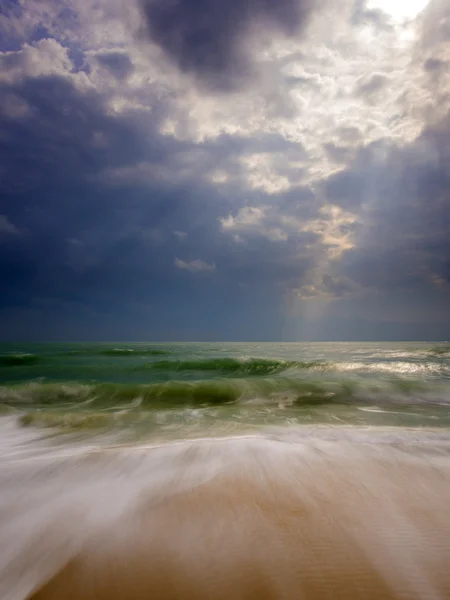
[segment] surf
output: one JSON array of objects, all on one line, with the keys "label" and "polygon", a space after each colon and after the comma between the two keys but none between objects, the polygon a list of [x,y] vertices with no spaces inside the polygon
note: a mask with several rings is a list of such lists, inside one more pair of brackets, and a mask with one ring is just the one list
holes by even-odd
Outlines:
[{"label": "surf", "polygon": [[157,446],[86,449],[69,456],[45,455],[28,458],[1,459],[0,467],[0,579],[0,598],[7,600],[142,600],[154,597],[162,600],[203,599],[356,599],[448,599],[450,590],[450,505],[449,435],[438,437],[400,433],[376,436],[373,432],[329,432],[322,436],[318,430],[287,429],[253,436],[185,441]]}]

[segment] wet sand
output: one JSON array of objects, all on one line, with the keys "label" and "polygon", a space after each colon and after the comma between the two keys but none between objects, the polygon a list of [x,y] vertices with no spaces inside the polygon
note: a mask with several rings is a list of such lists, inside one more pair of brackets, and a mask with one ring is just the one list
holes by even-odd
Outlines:
[{"label": "wet sand", "polygon": [[443,434],[434,439],[406,432],[377,440],[377,434],[316,436],[293,430],[252,437],[193,441],[143,448],[118,448],[90,450],[69,456],[46,456],[3,460],[0,465],[0,597],[4,600],[90,600],[279,599],[450,599],[450,458],[448,441]]}]

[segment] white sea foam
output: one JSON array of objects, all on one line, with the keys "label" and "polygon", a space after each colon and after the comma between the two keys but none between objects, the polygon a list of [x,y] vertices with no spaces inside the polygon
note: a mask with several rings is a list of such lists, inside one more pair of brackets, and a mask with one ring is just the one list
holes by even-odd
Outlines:
[{"label": "white sea foam", "polygon": [[93,447],[81,443],[69,446],[45,441],[32,431],[14,428],[12,419],[0,423],[9,434],[1,437],[3,453],[0,462],[0,599],[5,600],[82,600],[192,599],[311,599],[448,598],[450,589],[450,433],[390,429],[312,428],[283,428],[250,436],[195,440],[156,445],[121,447]]}]

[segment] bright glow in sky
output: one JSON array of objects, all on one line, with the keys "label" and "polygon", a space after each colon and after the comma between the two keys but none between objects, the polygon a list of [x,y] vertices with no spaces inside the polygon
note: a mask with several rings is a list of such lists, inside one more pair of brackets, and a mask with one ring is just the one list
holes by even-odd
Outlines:
[{"label": "bright glow in sky", "polygon": [[370,0],[368,3],[368,8],[373,9],[380,9],[390,15],[394,20],[401,21],[414,18],[425,9],[429,1],[430,0]]}]

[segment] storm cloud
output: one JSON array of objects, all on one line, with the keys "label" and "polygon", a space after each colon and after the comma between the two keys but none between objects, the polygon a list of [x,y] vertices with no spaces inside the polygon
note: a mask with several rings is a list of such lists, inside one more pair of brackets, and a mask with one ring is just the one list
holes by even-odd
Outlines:
[{"label": "storm cloud", "polygon": [[265,35],[272,36],[278,33],[288,36],[295,36],[306,26],[312,12],[320,0],[279,0],[275,2],[264,0],[250,0],[244,3],[238,0],[230,0],[226,2],[219,0],[142,0],[142,9],[150,37],[182,71],[193,74],[202,82],[208,86],[222,91],[241,85],[245,79],[252,76],[251,45],[251,37]]}]

